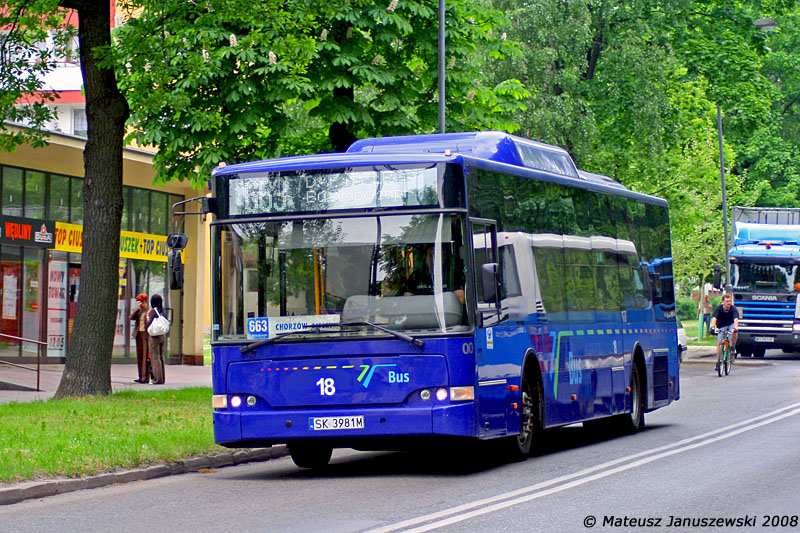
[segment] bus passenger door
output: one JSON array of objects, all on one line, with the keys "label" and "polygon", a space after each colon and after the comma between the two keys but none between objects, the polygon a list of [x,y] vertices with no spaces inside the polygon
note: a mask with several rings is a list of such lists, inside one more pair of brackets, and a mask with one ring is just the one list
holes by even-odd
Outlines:
[{"label": "bus passenger door", "polygon": [[473,268],[475,285],[474,298],[476,305],[476,322],[475,353],[477,368],[477,395],[479,414],[479,437],[485,437],[506,432],[505,404],[506,380],[498,370],[500,364],[499,358],[502,351],[497,343],[501,336],[495,336],[499,329],[500,319],[500,268],[497,251],[497,235],[495,221],[481,219],[471,219],[473,251]]}]

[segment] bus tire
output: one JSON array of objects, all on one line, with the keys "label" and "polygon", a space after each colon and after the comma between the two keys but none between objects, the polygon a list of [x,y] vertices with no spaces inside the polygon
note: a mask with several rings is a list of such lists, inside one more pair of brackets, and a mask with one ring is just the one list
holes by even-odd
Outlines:
[{"label": "bus tire", "polygon": [[539,439],[543,423],[543,402],[541,384],[535,375],[525,372],[520,383],[520,433],[510,437],[506,437],[507,456],[514,461],[523,461],[534,451],[536,443]]},{"label": "bus tire", "polygon": [[299,441],[290,443],[287,446],[291,457],[296,466],[303,468],[315,469],[324,467],[328,464],[332,455],[332,447],[321,444],[317,442],[307,442]]},{"label": "bus tire", "polygon": [[633,362],[631,368],[630,395],[631,393],[631,411],[619,417],[620,427],[624,433],[631,434],[636,432],[644,426],[645,397],[643,387],[640,365]]},{"label": "bus tire", "polygon": [[753,357],[758,358],[762,358],[765,356],[766,348],[762,346],[757,346],[753,348]]}]

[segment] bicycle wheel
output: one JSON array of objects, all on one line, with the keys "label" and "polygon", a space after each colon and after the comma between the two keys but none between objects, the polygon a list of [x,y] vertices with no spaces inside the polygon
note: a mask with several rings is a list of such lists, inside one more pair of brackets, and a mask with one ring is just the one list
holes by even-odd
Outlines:
[{"label": "bicycle wheel", "polygon": [[726,376],[728,375],[730,370],[731,360],[730,354],[729,345],[726,340],[723,346],[723,356],[722,354],[723,362],[722,367]]},{"label": "bicycle wheel", "polygon": [[723,347],[718,358],[717,365],[716,363],[716,368],[719,377],[722,377],[723,375],[724,352],[724,347]]},{"label": "bicycle wheel", "polygon": [[732,361],[730,357],[730,352],[726,350],[726,352],[724,356],[724,372],[726,376],[729,374],[732,363]]}]

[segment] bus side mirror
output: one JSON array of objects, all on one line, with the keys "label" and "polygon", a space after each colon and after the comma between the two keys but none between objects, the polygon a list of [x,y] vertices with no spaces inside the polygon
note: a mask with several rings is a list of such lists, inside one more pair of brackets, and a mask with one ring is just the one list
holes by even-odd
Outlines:
[{"label": "bus side mirror", "polygon": [[482,301],[489,303],[495,303],[497,299],[498,289],[497,291],[498,279],[497,277],[498,263],[486,263],[481,266]]},{"label": "bus side mirror", "polygon": [[204,197],[201,201],[201,211],[206,214],[211,213],[217,215],[217,199],[215,198]]},{"label": "bus side mirror", "polygon": [[185,248],[188,242],[188,236],[183,233],[171,233],[167,238],[167,247],[174,250],[181,250]]},{"label": "bus side mirror", "polygon": [[181,260],[181,251],[178,249],[171,249],[168,253],[168,263],[170,286],[170,290],[180,290],[183,286],[183,266]]}]

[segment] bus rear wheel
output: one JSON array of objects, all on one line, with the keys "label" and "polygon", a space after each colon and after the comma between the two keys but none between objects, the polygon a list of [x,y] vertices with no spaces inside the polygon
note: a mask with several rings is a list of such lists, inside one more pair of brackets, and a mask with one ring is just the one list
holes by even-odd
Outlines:
[{"label": "bus rear wheel", "polygon": [[299,442],[288,443],[287,446],[291,457],[296,466],[303,468],[315,469],[324,467],[328,464],[332,455],[332,447],[323,445],[319,443],[307,442]]},{"label": "bus rear wheel", "polygon": [[640,366],[633,362],[631,369],[630,393],[631,403],[631,412],[622,415],[618,418],[622,430],[626,433],[634,433],[645,426],[644,418],[645,404],[645,399],[641,385]]}]

